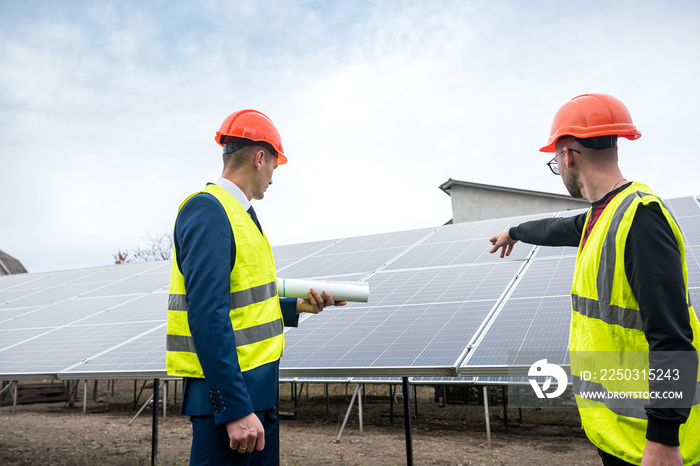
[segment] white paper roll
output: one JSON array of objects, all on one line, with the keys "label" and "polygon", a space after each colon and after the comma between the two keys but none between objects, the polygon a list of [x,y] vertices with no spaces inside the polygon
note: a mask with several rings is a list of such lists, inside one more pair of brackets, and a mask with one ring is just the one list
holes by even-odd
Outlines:
[{"label": "white paper roll", "polygon": [[368,302],[369,294],[369,284],[366,282],[334,282],[319,280],[291,279],[277,278],[277,285],[278,293],[280,297],[308,298],[307,293],[312,287],[320,293],[325,290],[332,294],[334,301]]}]

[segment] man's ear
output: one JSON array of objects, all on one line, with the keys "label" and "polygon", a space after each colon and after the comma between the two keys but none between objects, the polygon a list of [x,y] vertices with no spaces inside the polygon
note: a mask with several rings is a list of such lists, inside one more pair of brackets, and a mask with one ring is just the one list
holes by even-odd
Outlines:
[{"label": "man's ear", "polygon": [[264,151],[261,149],[255,153],[254,160],[256,169],[259,170],[261,169],[265,155]]},{"label": "man's ear", "polygon": [[567,168],[571,168],[574,164],[574,156],[575,152],[570,150],[567,146],[564,149],[564,156],[565,160],[564,161]]}]

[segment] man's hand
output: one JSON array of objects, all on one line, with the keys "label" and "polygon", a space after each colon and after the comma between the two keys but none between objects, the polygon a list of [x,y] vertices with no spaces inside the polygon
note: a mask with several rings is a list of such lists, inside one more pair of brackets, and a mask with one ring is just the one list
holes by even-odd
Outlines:
[{"label": "man's hand", "polygon": [[683,466],[683,460],[678,446],[671,446],[648,440],[642,458],[641,466]]},{"label": "man's hand", "polygon": [[262,451],[265,445],[265,438],[264,429],[258,417],[253,413],[244,417],[227,423],[226,426],[230,442],[230,448],[235,451],[241,454],[255,450]]},{"label": "man's hand", "polygon": [[297,301],[297,314],[304,312],[316,314],[322,311],[326,306],[345,306],[346,301],[335,302],[331,294],[325,290],[323,292],[323,298],[315,289],[311,288],[309,292],[307,293],[308,299],[303,299],[299,298]]},{"label": "man's hand", "polygon": [[500,258],[502,258],[505,256],[509,256],[516,242],[518,241],[511,239],[508,229],[497,234],[490,239],[492,246],[488,252],[493,253],[500,249],[501,249]]}]

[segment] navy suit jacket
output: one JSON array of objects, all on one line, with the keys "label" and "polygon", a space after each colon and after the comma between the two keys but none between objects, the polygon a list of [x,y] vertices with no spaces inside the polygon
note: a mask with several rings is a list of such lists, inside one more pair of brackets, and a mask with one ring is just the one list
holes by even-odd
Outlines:
[{"label": "navy suit jacket", "polygon": [[[205,375],[205,379],[189,378],[184,379],[182,415],[214,415],[216,425],[241,418],[255,411],[261,411],[273,407],[277,398],[279,360],[245,372],[241,372],[236,351],[235,339],[229,316],[230,306],[230,273],[235,264],[236,247],[231,226],[223,206],[210,194],[202,193],[194,196],[182,207],[175,224],[174,235],[177,264],[185,279],[188,322],[199,360]],[[298,326],[295,298],[279,298],[285,326]]]}]

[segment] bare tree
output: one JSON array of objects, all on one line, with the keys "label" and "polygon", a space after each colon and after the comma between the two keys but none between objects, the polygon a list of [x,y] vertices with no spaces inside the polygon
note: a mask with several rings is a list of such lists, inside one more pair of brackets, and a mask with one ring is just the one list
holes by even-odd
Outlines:
[{"label": "bare tree", "polygon": [[171,235],[165,233],[153,234],[149,232],[147,235],[148,245],[143,248],[138,245],[132,254],[126,249],[124,250],[118,249],[117,253],[113,254],[116,264],[150,262],[165,260],[170,260],[172,256],[173,241]]}]

